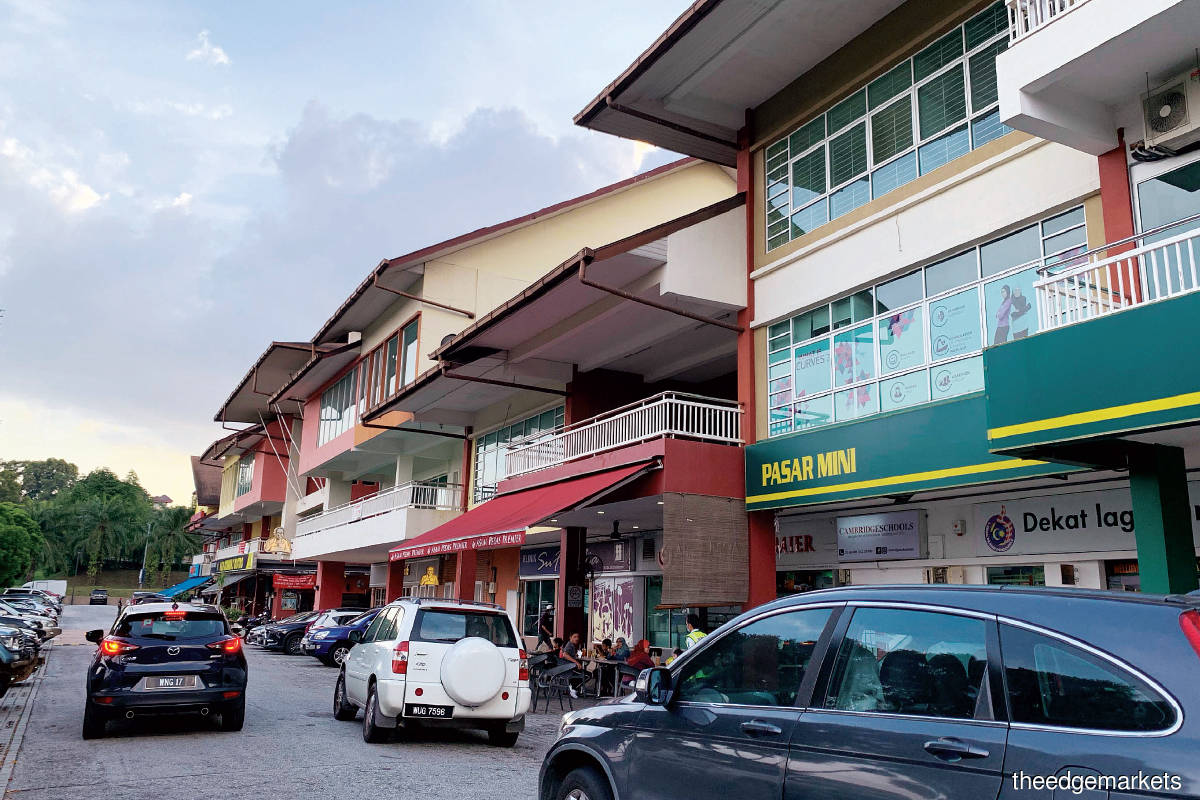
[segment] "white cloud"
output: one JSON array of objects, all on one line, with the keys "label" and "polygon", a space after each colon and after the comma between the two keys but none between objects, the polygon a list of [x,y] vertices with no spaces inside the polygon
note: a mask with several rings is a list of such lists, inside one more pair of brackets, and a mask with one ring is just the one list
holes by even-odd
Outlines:
[{"label": "white cloud", "polygon": [[231,65],[231,60],[225,51],[219,46],[212,43],[210,39],[210,34],[208,30],[202,30],[197,37],[197,46],[186,55],[188,61],[199,61],[213,65]]},{"label": "white cloud", "polygon": [[165,199],[155,202],[153,206],[155,210],[174,209],[179,209],[185,213],[190,212],[193,195],[187,192],[182,192],[173,198]]},{"label": "white cloud", "polygon": [[80,179],[75,170],[47,162],[12,136],[0,141],[0,156],[7,158],[16,173],[23,176],[30,185],[48,195],[62,210],[73,213],[87,210],[106,198]]}]

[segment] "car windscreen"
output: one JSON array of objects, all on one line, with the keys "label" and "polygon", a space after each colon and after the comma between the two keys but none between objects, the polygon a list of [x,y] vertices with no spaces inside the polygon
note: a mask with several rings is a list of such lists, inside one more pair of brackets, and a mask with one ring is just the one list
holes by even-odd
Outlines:
[{"label": "car windscreen", "polygon": [[113,632],[115,636],[134,638],[151,638],[171,641],[207,638],[226,634],[224,617],[218,613],[193,611],[179,612],[159,611],[153,612],[127,615],[119,620]]},{"label": "car windscreen", "polygon": [[368,622],[382,609],[371,609],[350,619],[345,620],[342,624],[347,626],[356,625],[362,622]]},{"label": "car windscreen", "polygon": [[419,613],[415,622],[412,638],[421,641],[453,644],[463,638],[476,637],[485,639],[500,647],[514,648],[518,646],[508,618],[504,614],[469,610],[422,609]]}]

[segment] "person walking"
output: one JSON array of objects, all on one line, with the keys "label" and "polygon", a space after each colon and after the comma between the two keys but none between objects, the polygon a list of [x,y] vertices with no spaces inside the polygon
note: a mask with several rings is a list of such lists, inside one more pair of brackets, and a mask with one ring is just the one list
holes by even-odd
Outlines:
[{"label": "person walking", "polygon": [[537,647],[540,648],[544,645],[548,647],[552,646],[554,621],[552,605],[546,605],[542,612],[538,622],[538,640]]},{"label": "person walking", "polygon": [[685,622],[688,632],[685,638],[685,649],[689,649],[694,646],[707,635],[699,626],[701,622],[699,615],[693,612],[688,614]]}]

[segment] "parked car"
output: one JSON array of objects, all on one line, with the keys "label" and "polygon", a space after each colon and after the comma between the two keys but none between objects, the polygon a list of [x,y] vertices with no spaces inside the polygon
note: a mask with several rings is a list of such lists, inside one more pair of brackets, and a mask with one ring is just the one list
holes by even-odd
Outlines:
[{"label": "parked car", "polygon": [[187,712],[219,715],[222,730],[235,731],[243,729],[248,668],[240,639],[232,634],[222,610],[212,605],[147,603],[129,607],[120,614],[107,634],[102,630],[88,631],[86,639],[99,645],[86,677],[87,692],[82,733],[84,739],[103,737],[107,721],[118,716],[129,718],[143,715]]},{"label": "parked car", "polygon": [[141,591],[136,591],[131,594],[129,605],[136,605],[148,602],[162,602],[169,603],[173,602],[173,598],[155,592]]},{"label": "parked car", "polygon": [[90,594],[89,605],[108,605],[108,594],[106,589],[93,589]]},{"label": "parked car", "polygon": [[[876,586],[813,591],[759,607],[722,626],[667,667],[648,669],[637,678],[635,694],[617,702],[565,714],[559,736],[543,760],[539,796],[542,800],[676,797],[684,786],[704,786],[709,796],[800,800],[861,795],[867,785],[874,800],[917,797],[998,798],[1029,797],[1029,786],[1015,787],[1014,776],[1123,776],[1137,773],[1173,776],[1162,796],[1200,798],[1200,761],[1190,756],[1200,749],[1200,692],[1195,679],[1200,656],[1200,599],[1083,590],[1001,587]],[[1066,788],[1049,794],[1078,795]]]},{"label": "parked car", "polygon": [[21,617],[0,614],[0,627],[15,628],[33,637],[40,649],[40,644],[44,639],[48,638],[42,625],[37,621]]},{"label": "parked car", "polygon": [[334,716],[340,720],[354,720],[359,708],[364,709],[362,735],[367,743],[384,742],[395,729],[405,730],[423,726],[485,729],[492,745],[512,747],[523,729],[530,702],[528,661],[508,615],[497,605],[406,597],[385,606],[364,632],[351,632],[355,645],[342,665],[334,690]]},{"label": "parked car", "polygon": [[27,597],[41,602],[53,608],[61,614],[62,611],[61,597],[52,594],[41,590],[24,588],[7,588],[1,596],[5,599]]},{"label": "parked car", "polygon": [[0,614],[21,618],[31,622],[35,622],[41,625],[46,638],[52,638],[60,634],[61,630],[56,619],[39,614],[26,608],[21,608],[0,599]]},{"label": "parked car", "polygon": [[37,651],[32,638],[17,628],[0,625],[0,697],[4,696],[11,685],[24,681],[35,671],[38,665]]},{"label": "parked car", "polygon": [[289,655],[298,655],[302,653],[301,642],[308,628],[315,623],[318,618],[330,612],[337,612],[353,616],[361,613],[367,609],[360,608],[339,608],[310,612],[270,625],[265,628],[262,646],[267,649],[280,650]]},{"label": "parked car", "polygon": [[24,598],[6,598],[3,600],[11,606],[30,613],[56,620],[60,617],[60,613],[53,608],[43,603]]},{"label": "parked car", "polygon": [[[301,649],[307,655],[313,656],[328,666],[341,666],[354,644],[349,637],[352,631],[364,632],[382,608],[375,608],[360,614],[341,612],[333,612],[315,621],[301,640]],[[328,618],[328,622],[323,625],[322,620]]]},{"label": "parked car", "polygon": [[41,591],[53,596],[60,601],[64,598],[67,592],[67,581],[63,579],[58,579],[54,580],[36,580],[24,583],[21,588],[34,589]]}]

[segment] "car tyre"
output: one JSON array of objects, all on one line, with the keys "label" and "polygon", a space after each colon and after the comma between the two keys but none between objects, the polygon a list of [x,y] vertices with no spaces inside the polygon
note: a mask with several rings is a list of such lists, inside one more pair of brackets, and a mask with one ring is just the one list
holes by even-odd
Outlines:
[{"label": "car tyre", "polygon": [[596,769],[589,767],[582,767],[572,770],[562,781],[555,796],[555,800],[613,800],[612,794],[607,782]]},{"label": "car tyre", "polygon": [[239,700],[225,708],[221,714],[221,730],[228,732],[234,732],[241,731],[244,725],[245,715],[245,698],[243,695]]},{"label": "car tyre", "polygon": [[343,671],[339,676],[335,685],[334,698],[333,702],[335,719],[342,721],[353,721],[357,715],[358,710],[356,706],[349,702],[345,690],[345,675]]},{"label": "car tyre", "polygon": [[384,742],[388,739],[389,730],[376,725],[375,720],[378,709],[377,691],[372,685],[368,690],[368,697],[363,719],[362,734],[364,742],[375,744]]},{"label": "car tyre", "polygon": [[85,705],[82,729],[82,738],[86,740],[102,738],[105,734],[106,730],[106,717],[97,709],[96,709],[90,699],[85,701]]},{"label": "car tyre", "polygon": [[330,649],[329,660],[330,665],[340,667],[348,657],[351,649],[353,645],[348,642],[338,642]]},{"label": "car tyre", "polygon": [[288,655],[293,656],[301,654],[301,645],[302,633],[295,633],[288,636],[285,640],[283,646],[283,651]]},{"label": "car tyre", "polygon": [[519,732],[510,732],[506,730],[504,725],[502,724],[486,729],[490,746],[510,748],[515,746],[519,736]]}]

